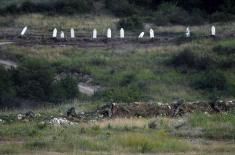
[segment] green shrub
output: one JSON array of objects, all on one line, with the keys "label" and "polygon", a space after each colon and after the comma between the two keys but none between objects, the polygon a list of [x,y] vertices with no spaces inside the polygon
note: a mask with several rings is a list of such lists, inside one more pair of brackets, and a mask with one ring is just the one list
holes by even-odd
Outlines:
[{"label": "green shrub", "polygon": [[65,78],[59,81],[57,81],[53,84],[52,88],[53,86],[53,90],[50,100],[53,102],[61,102],[66,100],[75,98],[77,97],[79,93],[78,92],[77,84],[75,80],[73,78],[69,77],[65,77]]},{"label": "green shrub", "polygon": [[214,47],[213,50],[215,52],[219,54],[227,54],[225,55],[235,54],[235,46],[228,46],[218,45]]},{"label": "green shrub", "polygon": [[204,131],[204,136],[208,138],[217,139],[235,139],[235,116],[233,111],[229,112],[225,115],[217,114],[211,115],[209,116],[202,113],[196,113],[190,116],[189,119],[189,123],[190,123],[192,127],[199,127],[203,129]]},{"label": "green shrub", "polygon": [[132,17],[121,19],[118,23],[118,28],[123,28],[127,30],[136,30],[143,29],[143,20],[142,22],[141,18],[139,18],[136,16],[132,16]]},{"label": "green shrub", "polygon": [[10,79],[12,79],[12,75],[10,71],[6,71],[5,69],[0,66],[0,76],[1,74],[0,79],[0,107],[8,107],[12,106],[13,99],[15,98],[16,94],[13,81]]},{"label": "green shrub", "polygon": [[216,61],[209,55],[205,53],[197,53],[193,52],[189,49],[185,49],[185,50],[181,52],[177,55],[173,56],[170,63],[174,66],[177,67],[183,67],[191,69],[204,70],[210,68],[212,68],[216,63]]},{"label": "green shrub", "polygon": [[190,17],[188,13],[186,11],[172,3],[162,3],[162,4],[158,6],[158,11],[154,13],[155,20],[155,24],[158,25],[176,24],[188,25],[189,24],[188,20]]},{"label": "green shrub", "polygon": [[49,2],[51,1],[41,2],[37,2],[29,1],[29,0],[22,3],[16,5],[14,3],[5,7],[0,10],[1,14],[7,14],[26,13],[33,13],[38,12],[47,13],[51,13],[56,14],[54,13],[65,14],[82,13],[86,13],[91,11],[93,7],[93,3],[92,0],[69,0],[63,1],[65,0],[60,0]]},{"label": "green shrub", "polygon": [[227,22],[235,19],[235,15],[224,12],[217,12],[213,13],[210,17],[210,21],[213,22]]},{"label": "green shrub", "polygon": [[131,86],[127,86],[129,87],[119,87],[110,89],[103,92],[97,95],[108,101],[121,102],[129,103],[138,101],[142,99],[142,94],[141,90],[137,87]]},{"label": "green shrub", "polygon": [[210,72],[206,72],[200,75],[196,76],[193,82],[193,87],[197,89],[208,90],[225,90],[227,87],[227,80],[225,76],[222,72],[218,71],[208,71]]},{"label": "green shrub", "polygon": [[17,91],[17,96],[19,97],[40,101],[48,101],[48,95],[49,97],[52,91],[52,83],[54,79],[55,73],[55,71],[50,67],[48,63],[44,61],[30,60],[25,62],[18,69],[15,73],[14,78],[15,83]]},{"label": "green shrub", "polygon": [[32,60],[24,61],[21,66],[14,70],[7,71],[0,67],[0,72],[2,76],[0,76],[0,107],[12,107],[16,105],[18,98],[35,101],[53,102],[54,103],[61,102],[70,99],[76,98],[78,95],[78,90],[76,81],[70,77],[66,77],[59,81],[55,81],[56,72],[46,61],[38,60]]},{"label": "green shrub", "polygon": [[136,10],[134,5],[130,4],[128,0],[119,0],[118,2],[115,0],[105,0],[105,5],[107,9],[108,9],[117,16],[122,17],[131,16],[135,14],[136,14]]}]

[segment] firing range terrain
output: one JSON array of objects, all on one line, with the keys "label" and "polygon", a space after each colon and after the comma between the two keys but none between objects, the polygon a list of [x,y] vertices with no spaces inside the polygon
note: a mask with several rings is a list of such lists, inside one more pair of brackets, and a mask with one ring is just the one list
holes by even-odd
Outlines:
[{"label": "firing range terrain", "polygon": [[[138,0],[78,0],[2,0],[0,7],[0,154],[18,154],[22,155],[29,154],[63,155],[72,154],[167,154],[235,154],[235,148],[235,100],[235,41],[234,2],[230,0],[181,1],[177,3],[173,0],[166,1],[148,0],[143,1]],[[122,26],[125,30],[125,39],[119,38],[119,31]],[[76,38],[72,39],[69,34],[71,27],[75,29]],[[98,36],[96,40],[92,38],[92,30],[97,28]],[[51,38],[54,27],[58,30],[58,38]],[[106,34],[109,27],[112,31],[112,38],[108,40]],[[211,28],[213,24],[216,29],[216,35],[211,37]],[[150,39],[149,29],[154,29],[155,37]],[[28,28],[24,36],[19,35],[25,26]],[[186,29],[189,25],[190,31],[190,37],[186,37]],[[65,38],[60,38],[60,31],[65,31]],[[137,38],[141,32],[145,32],[144,38]]]}]

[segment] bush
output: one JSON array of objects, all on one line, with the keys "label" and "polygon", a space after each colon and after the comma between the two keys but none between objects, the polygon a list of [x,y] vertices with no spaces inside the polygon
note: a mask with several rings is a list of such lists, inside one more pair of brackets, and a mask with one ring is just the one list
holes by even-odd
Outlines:
[{"label": "bush", "polygon": [[142,18],[139,18],[135,16],[127,18],[124,19],[121,19],[118,23],[118,28],[123,28],[127,30],[136,30],[143,29],[143,23],[141,19]]},{"label": "bush", "polygon": [[55,77],[56,73],[54,69],[47,62],[39,60],[30,60],[23,62],[21,66],[14,70],[10,70],[8,71],[0,68],[0,107],[14,107],[17,102],[18,98],[28,100],[35,101],[54,102],[52,103],[61,102],[70,99],[76,98],[78,95],[78,90],[76,81],[70,77],[66,77],[63,79],[55,82]]},{"label": "bush", "polygon": [[189,20],[190,16],[189,15],[186,11],[172,3],[161,3],[163,4],[159,5],[158,10],[157,8],[158,11],[154,13],[155,20],[154,20],[156,25],[163,25],[176,24],[187,25],[189,24]]},{"label": "bush", "polygon": [[48,95],[49,97],[52,91],[52,83],[54,79],[55,73],[55,71],[51,68],[47,62],[43,61],[40,61],[30,60],[25,62],[24,62],[21,67],[20,66],[16,72],[15,71],[14,79],[17,90],[17,96],[28,99],[39,101],[48,101]]},{"label": "bush", "polygon": [[233,20],[235,20],[235,16],[232,14],[227,13],[223,12],[217,12],[213,13],[210,17],[210,21],[213,22],[227,22]]},{"label": "bush", "polygon": [[222,58],[219,63],[219,67],[226,69],[235,67],[235,61],[233,57],[228,57],[230,58]]},{"label": "bush", "polygon": [[53,92],[51,96],[50,101],[55,102],[60,102],[70,99],[76,98],[78,95],[79,94],[76,81],[71,77],[65,77],[65,78],[59,81],[56,81],[53,85]]},{"label": "bush", "polygon": [[193,82],[193,87],[197,89],[208,90],[225,90],[227,87],[227,80],[225,76],[222,72],[216,71],[208,71],[210,72],[206,72],[201,75],[197,76]]},{"label": "bush", "polygon": [[82,13],[86,13],[91,11],[93,7],[93,3],[92,0],[65,0],[67,1],[61,0],[56,0],[58,1],[54,1],[50,2],[51,1],[43,2],[38,2],[26,1],[22,3],[17,5],[13,4],[6,6],[8,7],[3,8],[0,10],[1,14],[6,14],[27,13],[33,13],[37,12],[48,13],[56,13],[65,14]]},{"label": "bush", "polygon": [[172,58],[170,64],[176,67],[181,67],[188,68],[192,69],[203,70],[214,67],[214,66],[216,63],[216,62],[210,55],[203,53],[195,53],[193,52],[189,49],[185,49],[185,50],[181,52],[177,55],[176,55]]},{"label": "bush", "polygon": [[127,86],[129,87],[119,87],[107,90],[97,95],[103,98],[108,101],[119,102],[131,103],[134,102],[138,101],[142,99],[142,95],[141,90],[137,87],[131,86]]},{"label": "bush", "polygon": [[137,13],[137,12],[134,5],[130,4],[128,0],[119,0],[118,2],[115,0],[105,0],[105,4],[106,8],[113,12],[116,16],[122,17],[131,16]]},{"label": "bush", "polygon": [[2,107],[11,106],[13,99],[14,97],[15,99],[16,94],[13,83],[11,79],[12,79],[12,75],[11,72],[7,71],[3,68],[0,65],[0,76],[1,74],[0,79],[0,107]]},{"label": "bush", "polygon": [[230,55],[231,54],[235,54],[235,46],[226,46],[218,45],[219,46],[215,46],[213,49],[214,52],[221,54]]}]

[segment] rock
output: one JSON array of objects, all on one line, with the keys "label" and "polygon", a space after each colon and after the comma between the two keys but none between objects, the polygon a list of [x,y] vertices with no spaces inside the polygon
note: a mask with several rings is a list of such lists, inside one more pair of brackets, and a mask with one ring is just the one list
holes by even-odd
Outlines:
[{"label": "rock", "polygon": [[115,103],[111,103],[107,104],[100,108],[102,109],[98,110],[98,113],[102,115],[104,116],[102,117],[112,117],[113,111],[113,109],[115,105]]},{"label": "rock", "polygon": [[155,120],[150,122],[149,121],[148,127],[151,129],[156,129],[157,127],[157,121]]},{"label": "rock", "polygon": [[179,116],[183,116],[183,115],[185,112],[184,108],[185,110],[184,105],[184,100],[177,100],[172,103],[173,109],[174,110],[172,116],[175,117]]},{"label": "rock", "polygon": [[17,120],[27,120],[25,121],[32,119],[36,117],[36,114],[34,112],[30,111],[29,111],[25,113],[19,113],[17,116]]},{"label": "rock", "polygon": [[17,120],[22,120],[24,116],[22,115],[24,114],[18,114],[17,116]]},{"label": "rock", "polygon": [[76,117],[77,115],[76,111],[74,107],[73,107],[67,110],[67,117]]},{"label": "rock", "polygon": [[211,108],[214,112],[219,113],[226,111],[228,111],[228,109],[227,105],[225,101],[219,100],[219,98],[215,98],[215,99],[209,102],[209,104]]},{"label": "rock", "polygon": [[65,118],[54,118],[50,120],[49,123],[50,124],[56,126],[67,126],[76,125],[76,123],[70,121]]},{"label": "rock", "polygon": [[36,114],[34,112],[30,111],[29,111],[25,113],[25,118],[30,119],[35,118]]},{"label": "rock", "polygon": [[6,123],[5,122],[5,121],[1,119],[0,120],[0,124]]}]

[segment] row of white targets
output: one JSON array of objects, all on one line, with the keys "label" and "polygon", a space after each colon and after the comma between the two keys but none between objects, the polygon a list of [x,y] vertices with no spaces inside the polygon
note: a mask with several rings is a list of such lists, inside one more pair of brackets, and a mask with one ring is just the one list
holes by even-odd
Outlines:
[{"label": "row of white targets", "polygon": [[[190,37],[191,36],[191,32],[189,27],[186,28],[186,34],[185,32],[186,37]],[[120,31],[120,38],[125,38],[125,32],[123,28],[121,28]],[[211,29],[211,35],[214,36],[216,35],[216,30],[215,26],[212,26]],[[71,38],[75,38],[75,32],[74,28],[71,28],[70,34]],[[154,32],[154,30],[152,29],[150,29],[149,34],[151,39],[155,37]],[[58,38],[57,37],[58,32],[56,28],[53,31],[52,37],[54,38]],[[107,31],[107,38],[112,38],[112,32],[110,28]],[[95,39],[97,38],[97,30],[95,29],[94,28],[92,38]],[[24,27],[21,33],[21,36],[24,36],[27,30],[27,27]],[[65,38],[65,34],[62,30],[60,33],[60,38]],[[143,38],[145,34],[144,32],[141,32],[138,37],[139,38]]]},{"label": "row of white targets", "polygon": [[[125,38],[125,32],[123,28],[121,28],[120,31],[120,38]],[[112,38],[112,30],[109,28],[107,31],[107,38]],[[53,30],[53,32],[52,37],[55,38],[57,38],[58,32],[56,28]],[[97,31],[95,28],[93,31],[92,38],[95,39],[97,38]],[[75,38],[75,32],[73,28],[71,28],[71,33],[70,31],[71,38]],[[151,28],[150,31],[150,38],[154,38],[154,32]],[[60,38],[62,38],[62,40],[65,36],[63,31],[61,31],[60,34]],[[144,36],[144,32],[142,32],[139,36],[139,38],[143,38]]]},{"label": "row of white targets", "polygon": [[[186,33],[185,34],[187,38],[191,36],[191,32],[189,27],[186,28]],[[216,35],[216,30],[215,26],[212,26],[211,29],[211,35],[214,36]]]},{"label": "row of white targets", "polygon": [[[123,28],[121,28],[120,31],[120,38],[125,38],[125,32]],[[107,30],[107,38],[112,38],[112,32],[110,28]],[[95,39],[97,38],[97,30],[95,29],[94,28],[92,38]],[[53,38],[57,38],[57,30],[56,27],[53,31],[53,35],[52,36]],[[154,30],[152,29],[150,29],[150,38],[154,38],[155,37],[154,32]],[[73,28],[71,28],[71,38],[75,38],[75,32]],[[143,38],[145,33],[143,32],[141,32],[138,37],[139,38]],[[64,33],[65,32],[61,31],[60,36],[60,38],[64,38]]]}]

